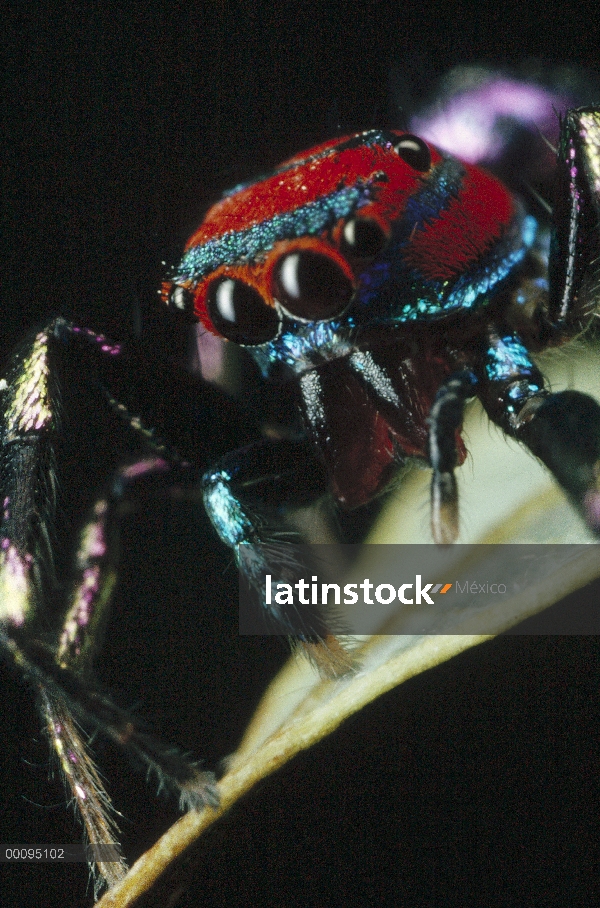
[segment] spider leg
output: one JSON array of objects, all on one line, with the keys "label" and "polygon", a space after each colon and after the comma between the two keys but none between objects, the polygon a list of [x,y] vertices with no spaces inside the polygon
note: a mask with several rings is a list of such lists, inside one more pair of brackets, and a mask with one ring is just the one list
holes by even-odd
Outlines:
[{"label": "spider leg", "polygon": [[552,393],[544,387],[543,378],[518,335],[501,326],[490,328],[477,393],[491,419],[507,433],[526,445],[549,469],[567,493],[593,530],[600,533],[600,406],[590,396],[574,391]]},{"label": "spider leg", "polygon": [[290,636],[291,642],[299,644],[325,673],[334,675],[347,671],[351,665],[350,659],[332,633],[332,616],[323,614],[320,608],[311,604],[299,605],[268,604],[265,595],[265,577],[270,574],[279,581],[293,586],[299,580],[316,573],[316,566],[307,547],[299,548],[302,542],[301,536],[286,525],[280,502],[285,501],[289,506],[302,505],[315,500],[326,492],[328,485],[326,473],[307,443],[285,441],[271,442],[263,441],[227,455],[203,477],[203,493],[206,510],[222,541],[233,550],[240,570],[266,610],[267,616],[279,631]]},{"label": "spider leg", "polygon": [[600,110],[596,106],[569,111],[561,125],[560,145],[557,158],[557,187],[553,218],[554,227],[549,266],[550,289],[549,300],[549,314],[552,327],[562,333],[574,333],[584,327],[597,309],[598,291],[600,287]]},{"label": "spider leg", "polygon": [[458,493],[454,470],[458,462],[457,434],[462,424],[466,402],[474,396],[477,380],[473,372],[465,371],[449,377],[438,390],[428,418],[429,430],[428,444],[429,448],[429,458],[432,469],[431,500],[431,524],[434,541],[439,545],[449,545],[456,540],[459,531],[458,512]]},{"label": "spider leg", "polygon": [[[533,365],[519,336],[507,330],[491,328],[484,360],[482,399],[490,416],[510,434],[524,443],[551,471],[595,531],[600,533],[600,406],[591,398],[574,390],[553,394],[544,389],[541,374]],[[541,338],[555,344],[585,328],[597,309],[600,284],[600,111],[596,106],[569,111],[562,124],[557,163],[557,187],[549,268],[549,296],[547,317],[540,316]]]},{"label": "spider leg", "polygon": [[[55,657],[59,667],[76,673],[84,682],[90,682],[93,658],[99,641],[102,637],[113,587],[116,580],[114,545],[110,538],[116,536],[119,506],[131,484],[152,473],[169,471],[169,464],[162,457],[151,456],[127,466],[119,468],[105,495],[95,503],[90,517],[82,532],[76,559],[76,577],[62,629]],[[85,698],[74,698],[73,709],[84,721],[88,716],[104,733],[137,756],[159,780],[160,787],[169,788],[179,795],[182,809],[218,804],[213,773],[203,772],[176,749],[147,734],[129,714],[112,704],[109,698],[94,690]]]},{"label": "spider leg", "polygon": [[551,471],[583,514],[591,529],[600,534],[600,406],[590,396],[574,391],[567,391],[550,395],[538,405],[533,404],[523,409],[516,437],[525,442],[532,451]]},{"label": "spider leg", "polygon": [[[44,602],[57,588],[51,535],[56,505],[54,440],[59,426],[60,394],[50,363],[54,325],[37,334],[17,356],[8,382],[4,382],[4,428],[1,459],[3,496],[2,533],[0,555],[0,624],[4,652],[23,676],[29,679],[37,693],[37,703],[72,796],[80,808],[89,842],[113,842],[118,835],[108,796],[75,722],[61,686],[54,677],[57,666],[50,648],[44,648],[43,659],[51,665],[50,673],[39,665],[36,656],[27,652],[27,642]],[[99,874],[110,885],[122,878],[126,866],[118,854],[118,860],[98,867]],[[100,886],[93,870],[96,892]]]},{"label": "spider leg", "polygon": [[[176,789],[185,808],[217,803],[213,774],[202,772],[180,753],[146,733],[91,682],[93,657],[106,616],[116,578],[114,544],[119,504],[131,483],[140,475],[169,469],[162,444],[107,393],[104,400],[149,447],[153,455],[117,471],[105,494],[97,500],[81,533],[76,557],[75,580],[70,591],[58,583],[55,566],[57,545],[54,531],[57,494],[56,449],[60,434],[61,393],[57,360],[64,345],[91,344],[102,354],[112,356],[120,350],[102,337],[57,320],[35,335],[17,355],[7,381],[2,382],[4,418],[0,452],[0,478],[3,492],[2,523],[0,533],[0,643],[11,664],[33,685],[44,722],[70,792],[81,813],[87,837],[91,843],[114,843],[117,832],[110,802],[77,723],[95,726],[137,755],[158,777],[161,785]],[[126,865],[118,853],[114,862],[98,862],[98,872],[110,886],[124,875]],[[48,638],[44,609],[50,602],[65,615],[57,638]],[[96,890],[103,884],[96,879]]]}]

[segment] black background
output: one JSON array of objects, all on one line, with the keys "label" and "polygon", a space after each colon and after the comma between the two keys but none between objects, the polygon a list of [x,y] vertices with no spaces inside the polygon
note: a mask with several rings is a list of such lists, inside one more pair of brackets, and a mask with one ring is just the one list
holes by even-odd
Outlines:
[{"label": "black background", "polygon": [[[2,208],[2,350],[5,354],[28,328],[59,312],[122,339],[151,330],[163,260],[172,265],[203,210],[222,190],[318,140],[334,126],[366,128],[394,114],[389,87],[400,80],[416,98],[429,90],[438,76],[460,62],[504,64],[530,57],[591,67],[598,63],[598,29],[579,8],[538,4],[278,3],[235,2],[14,4],[3,24],[6,60]],[[598,834],[598,652],[595,637],[497,639],[405,685],[346,723],[339,732],[261,786],[212,832],[181,872],[178,906],[213,905],[556,905],[593,904]],[[98,674],[123,705],[136,705],[165,735],[214,766],[234,748],[257,699],[287,652],[278,640],[236,636],[236,572],[195,506],[149,496],[125,524],[123,546],[123,576]],[[3,671],[2,842],[77,842],[80,835],[56,771],[50,782],[48,752],[29,690]],[[124,846],[132,860],[176,817],[175,805],[160,799],[110,746],[98,738],[94,749],[123,820]],[[1,867],[2,905],[84,905],[92,903],[84,865]],[[152,904],[171,904],[172,880]]]}]

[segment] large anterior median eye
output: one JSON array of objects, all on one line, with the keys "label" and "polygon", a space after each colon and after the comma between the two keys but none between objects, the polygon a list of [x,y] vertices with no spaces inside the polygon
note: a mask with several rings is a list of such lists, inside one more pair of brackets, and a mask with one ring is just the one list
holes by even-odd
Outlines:
[{"label": "large anterior median eye", "polygon": [[429,170],[431,166],[431,154],[428,147],[424,141],[418,137],[410,134],[406,134],[393,146],[397,153],[409,166],[418,171],[424,172]]},{"label": "large anterior median eye", "polygon": [[353,293],[352,283],[336,262],[329,256],[306,250],[300,250],[286,255],[277,266],[274,278],[274,295],[287,310],[296,316],[310,321],[328,319],[340,313],[348,303]]},{"label": "large anterior median eye", "polygon": [[239,280],[225,277],[213,282],[208,291],[207,300],[207,311],[216,330],[224,337],[240,345],[259,345],[275,338],[279,329],[279,320],[275,309],[267,304],[259,293],[252,287]]}]

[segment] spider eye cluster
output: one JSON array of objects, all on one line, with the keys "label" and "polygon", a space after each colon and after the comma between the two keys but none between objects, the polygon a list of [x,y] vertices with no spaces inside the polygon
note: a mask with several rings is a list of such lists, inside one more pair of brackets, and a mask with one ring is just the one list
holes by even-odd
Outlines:
[{"label": "spider eye cluster", "polygon": [[304,321],[320,321],[330,319],[342,313],[351,300],[355,289],[351,273],[365,267],[383,251],[388,240],[385,230],[374,218],[354,216],[343,225],[336,244],[349,266],[345,270],[339,258],[314,248],[297,248],[283,253],[268,272],[268,285],[263,292],[241,278],[224,275],[213,278],[208,287],[205,299],[206,311],[215,330],[226,339],[245,346],[256,346],[274,339],[280,330],[280,313],[270,300],[276,301],[290,315]]},{"label": "spider eye cluster", "polygon": [[[370,208],[365,210],[358,209],[348,215],[325,235],[310,236],[299,234],[291,242],[283,241],[264,253],[264,258],[252,263],[250,274],[242,260],[222,268],[207,280],[196,303],[197,310],[206,314],[207,324],[224,338],[244,346],[257,346],[275,339],[279,333],[283,313],[307,322],[328,320],[340,315],[351,301],[355,288],[355,279],[385,250],[389,237],[385,223],[380,221]],[[433,164],[428,144],[416,136],[408,133],[403,135],[391,134],[387,148],[417,173],[427,173]],[[170,302],[173,308],[188,310],[190,293],[182,288],[175,288]],[[368,179],[385,184],[390,179],[386,171],[377,171]]]},{"label": "spider eye cluster", "polygon": [[[354,292],[354,284],[348,273],[332,255],[312,249],[299,248],[283,254],[273,268],[267,293],[291,315],[304,321],[318,321],[330,319],[340,314],[349,303]],[[206,311],[216,331],[224,337],[238,344],[250,346],[259,345],[275,338],[278,334],[280,318],[276,308],[252,285],[239,278],[226,276],[215,277],[209,285],[206,297]],[[344,224],[339,237],[339,252],[356,267],[364,267],[383,250],[387,242],[387,235],[379,223],[369,217],[353,217]]]}]

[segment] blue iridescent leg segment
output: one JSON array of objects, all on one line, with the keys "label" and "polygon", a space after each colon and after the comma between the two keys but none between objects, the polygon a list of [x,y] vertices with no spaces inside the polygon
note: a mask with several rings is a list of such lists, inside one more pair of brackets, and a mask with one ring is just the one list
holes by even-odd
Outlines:
[{"label": "blue iridescent leg segment", "polygon": [[[237,563],[264,601],[265,573],[277,576],[275,568],[285,545],[301,546],[302,538],[285,520],[285,512],[282,502],[289,506],[305,505],[323,495],[327,489],[327,476],[306,443],[280,442],[260,442],[225,456],[218,465],[203,476],[203,492],[205,505],[210,518],[222,541],[234,551]],[[298,631],[298,620],[296,614],[289,623],[285,613],[278,608],[271,613],[284,634]],[[318,634],[326,630],[317,614],[310,617],[306,630]]]},{"label": "blue iridescent leg segment", "polygon": [[509,434],[525,444],[550,470],[584,516],[592,529],[600,532],[600,407],[591,397],[576,391],[553,393],[544,388],[543,378],[519,337],[507,329],[490,330],[483,374],[479,376],[480,383],[478,393],[490,418]]},{"label": "blue iridescent leg segment", "polygon": [[284,501],[287,508],[314,502],[328,490],[327,475],[307,443],[264,441],[228,455],[203,477],[203,491],[205,507],[222,541],[233,550],[240,570],[260,601],[277,632],[289,635],[292,641],[301,645],[325,673],[334,675],[347,671],[353,663],[332,634],[332,616],[324,614],[322,608],[309,603],[288,605],[265,602],[265,576],[269,574],[283,583],[293,584],[316,573],[317,569],[308,547],[301,547],[302,536],[285,521]]},{"label": "blue iridescent leg segment", "polygon": [[544,387],[543,377],[518,334],[503,325],[497,326],[491,325],[484,341],[486,345],[485,354],[480,359],[476,372],[478,380],[478,394],[490,418],[499,425],[509,434],[518,437],[522,423],[522,411],[527,404],[530,410],[540,405],[549,393]]}]

